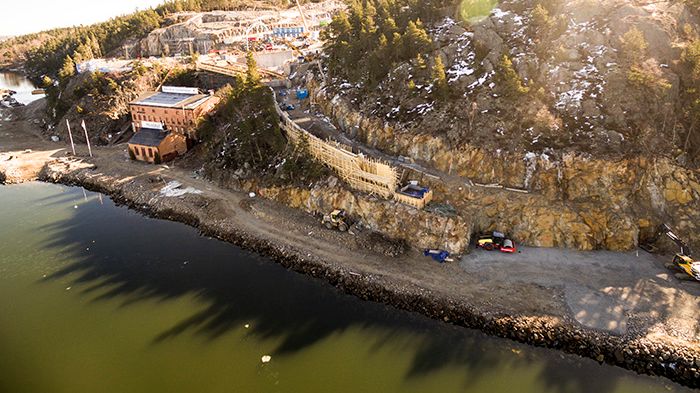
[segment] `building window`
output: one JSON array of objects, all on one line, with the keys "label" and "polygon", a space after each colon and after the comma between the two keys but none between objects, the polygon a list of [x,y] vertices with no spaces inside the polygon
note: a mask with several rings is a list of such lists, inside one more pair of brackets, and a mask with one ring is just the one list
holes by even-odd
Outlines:
[{"label": "building window", "polygon": [[153,149],[151,148],[148,149],[149,157],[153,158]]},{"label": "building window", "polygon": [[144,157],[146,157],[146,151],[144,147],[141,147],[141,155]]},{"label": "building window", "polygon": [[132,149],[134,153],[136,156],[140,156],[140,153],[138,147],[135,147]]}]

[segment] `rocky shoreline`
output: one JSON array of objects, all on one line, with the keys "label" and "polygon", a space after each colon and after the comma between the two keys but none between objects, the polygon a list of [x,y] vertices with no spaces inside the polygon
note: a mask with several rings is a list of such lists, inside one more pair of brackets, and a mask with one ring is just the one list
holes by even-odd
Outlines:
[{"label": "rocky shoreline", "polygon": [[16,91],[5,89],[0,89],[0,107],[10,108],[23,106],[24,104],[20,103],[12,96],[16,94]]},{"label": "rocky shoreline", "polygon": [[67,170],[68,165],[54,165],[48,164],[38,176],[41,181],[81,187],[110,196],[115,201],[152,217],[185,223],[198,229],[202,234],[217,238],[266,256],[289,269],[325,280],[345,292],[365,300],[380,302],[408,311],[417,312],[434,319],[482,331],[488,334],[538,346],[561,350],[644,374],[663,376],[681,384],[695,388],[700,387],[700,349],[680,343],[666,343],[639,337],[619,336],[582,327],[573,320],[542,316],[529,316],[505,314],[475,306],[467,299],[457,298],[445,293],[438,293],[390,276],[351,270],[347,267],[308,253],[312,251],[285,245],[275,239],[256,236],[242,228],[226,225],[223,220],[210,219],[194,201],[157,198],[157,194],[142,187],[129,187],[117,182],[106,181],[105,176],[99,176],[90,168]]}]

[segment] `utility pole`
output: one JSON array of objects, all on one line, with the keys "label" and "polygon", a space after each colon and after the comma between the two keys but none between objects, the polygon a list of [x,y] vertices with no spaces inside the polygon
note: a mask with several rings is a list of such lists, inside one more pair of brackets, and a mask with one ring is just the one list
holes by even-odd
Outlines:
[{"label": "utility pole", "polygon": [[69,138],[71,145],[73,156],[77,155],[76,154],[75,150],[74,143],[71,130],[68,119],[66,119],[66,123],[69,135]]},{"label": "utility pole", "polygon": [[86,140],[89,152],[90,157],[93,157],[91,150],[91,148],[88,134],[84,120],[83,119],[81,125],[85,133]]},{"label": "utility pole", "polygon": [[303,10],[299,2],[299,0],[296,0],[296,4],[300,14],[305,30],[304,34],[310,34],[309,27],[305,16],[303,12]]}]

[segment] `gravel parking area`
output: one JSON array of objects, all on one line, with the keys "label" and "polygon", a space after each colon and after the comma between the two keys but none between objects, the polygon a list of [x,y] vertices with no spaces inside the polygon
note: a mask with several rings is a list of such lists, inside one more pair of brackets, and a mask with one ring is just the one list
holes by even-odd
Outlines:
[{"label": "gravel parking area", "polygon": [[520,247],[519,252],[514,254],[477,250],[463,257],[459,264],[464,271],[471,275],[479,277],[483,283],[505,282],[538,284],[551,289],[553,293],[563,293],[566,304],[577,321],[587,327],[608,331],[618,334],[651,334],[655,331],[663,330],[672,336],[688,338],[697,341],[700,337],[700,282],[683,281],[676,278],[673,271],[665,269],[664,263],[671,260],[671,256],[652,255],[642,250],[623,253],[607,251],[579,251],[573,250]]}]

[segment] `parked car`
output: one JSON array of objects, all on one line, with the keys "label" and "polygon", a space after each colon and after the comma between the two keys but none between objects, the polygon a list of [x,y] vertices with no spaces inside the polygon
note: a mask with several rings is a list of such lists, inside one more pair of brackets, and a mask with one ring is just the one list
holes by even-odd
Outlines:
[{"label": "parked car", "polygon": [[489,251],[496,249],[500,249],[505,239],[505,236],[502,232],[495,231],[490,234],[486,234],[480,235],[477,241],[477,247],[483,248],[484,250]]},{"label": "parked car", "polygon": [[515,244],[511,239],[504,239],[502,244],[500,247],[500,251],[506,253],[513,253],[517,251]]}]

